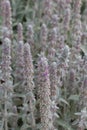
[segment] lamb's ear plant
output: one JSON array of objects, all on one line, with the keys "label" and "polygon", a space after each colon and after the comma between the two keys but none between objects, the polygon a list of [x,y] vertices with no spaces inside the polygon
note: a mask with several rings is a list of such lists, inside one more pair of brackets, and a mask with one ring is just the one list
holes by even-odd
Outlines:
[{"label": "lamb's ear plant", "polygon": [[46,42],[47,43],[48,30],[46,24],[43,23],[41,27],[40,34],[40,38],[41,50],[44,52],[46,52],[47,46]]},{"label": "lamb's ear plant", "polygon": [[20,91],[22,91],[23,87],[22,89],[23,86],[20,86],[23,85],[24,77],[24,49],[23,36],[23,28],[21,23],[19,23],[18,26],[18,35],[16,49],[15,48],[16,52],[15,55],[16,59],[15,64],[15,73],[14,71],[15,75],[14,73],[15,79],[15,83],[18,83],[22,85],[19,85],[20,89],[19,87],[20,90],[18,90],[18,86],[17,87],[17,92]]},{"label": "lamb's ear plant", "polygon": [[64,32],[64,36],[67,41],[67,34],[69,30],[70,32],[70,27],[71,13],[71,0],[67,1],[66,1],[64,15],[63,22]]},{"label": "lamb's ear plant", "polygon": [[57,29],[56,28],[52,28],[49,32],[49,38],[48,51],[48,56],[49,62],[55,61],[56,48],[55,50],[55,48],[57,40]]},{"label": "lamb's ear plant", "polygon": [[58,107],[58,102],[59,94],[58,96],[59,89],[58,85],[57,72],[57,63],[56,62],[52,62],[49,67],[50,79],[50,93],[51,93],[50,97],[52,102],[51,106],[52,116],[53,122],[55,125],[55,120],[59,117],[57,113]]},{"label": "lamb's ear plant", "polygon": [[44,0],[43,3],[43,12],[44,16],[43,19],[45,23],[46,21],[47,25],[49,20],[50,20],[52,13],[53,6],[52,5],[52,0]]},{"label": "lamb's ear plant", "polygon": [[30,128],[34,130],[35,129],[36,129],[35,114],[35,103],[36,99],[35,101],[34,90],[34,86],[35,88],[34,81],[34,69],[32,57],[31,51],[29,43],[25,43],[24,48],[24,65],[25,63],[24,77],[25,87],[24,85],[25,91],[24,89],[26,98],[25,103],[24,105],[28,105],[28,110],[29,108],[28,112],[29,110],[29,114],[26,113],[27,115],[25,119],[23,120],[29,119],[28,123],[30,126]]},{"label": "lamb's ear plant", "polygon": [[80,0],[76,0],[78,1],[73,1],[73,18],[72,23],[73,21],[72,28],[72,46],[79,46],[81,43],[82,29],[81,17],[81,13],[80,15],[82,1]]},{"label": "lamb's ear plant", "polygon": [[[23,28],[21,23],[18,23],[17,32],[17,41],[16,48],[12,48],[15,50],[13,51],[16,51],[14,55],[16,61],[15,62],[15,68],[13,72],[14,76],[14,89],[13,100],[14,106],[18,107],[17,108],[17,112],[15,113],[17,113],[17,117],[15,119],[15,126],[17,129],[19,121],[19,118],[20,120],[23,115],[21,111],[22,111],[23,107],[22,104],[23,106],[24,98],[25,98],[24,91],[24,50],[23,35]],[[20,113],[21,117],[19,115]]]},{"label": "lamb's ear plant", "polygon": [[55,103],[58,95],[57,94],[57,90],[58,86],[57,88],[58,83],[57,78],[57,63],[56,62],[52,62],[49,67],[50,75],[50,84],[51,98],[53,100],[55,100]]},{"label": "lamb's ear plant", "polygon": [[35,46],[34,43],[35,45],[34,40],[34,29],[32,24],[29,24],[27,28],[27,44],[28,42],[31,48],[31,52],[33,52]]},{"label": "lamb's ear plant", "polygon": [[12,16],[11,12],[11,8],[10,1],[8,0],[3,0],[2,3],[2,12],[3,26],[2,24],[3,28],[2,26],[3,36],[6,37],[11,38],[12,36],[12,17],[10,16]]},{"label": "lamb's ear plant", "polygon": [[78,130],[80,129],[83,130],[86,128],[87,128],[87,124],[86,126],[87,122],[87,104],[86,99],[87,101],[87,94],[86,96],[87,92],[87,87],[86,89],[87,83],[87,75],[85,75],[83,81],[81,88],[81,95],[82,101],[81,99],[82,103],[81,101],[82,109],[80,113],[78,113],[76,114],[81,116],[80,117],[78,125]]},{"label": "lamb's ear plant", "polygon": [[14,115],[13,114],[12,112],[11,114],[12,106],[12,97],[13,89],[13,85],[11,77],[11,43],[10,39],[6,38],[3,40],[2,51],[2,62],[1,67],[2,65],[1,69],[2,67],[2,78],[3,82],[2,86],[3,94],[2,112],[3,117],[2,118],[4,123],[3,124],[2,129],[5,128],[3,129],[8,130],[8,125],[10,116]]},{"label": "lamb's ear plant", "polygon": [[50,95],[51,97],[50,88],[50,83],[49,72],[47,59],[45,57],[43,53],[39,56],[38,61],[38,92],[40,100],[39,102],[41,103],[39,103],[40,109],[41,126],[40,130],[49,130],[47,129],[51,130],[54,129],[52,117],[51,106],[52,105],[51,102]]},{"label": "lamb's ear plant", "polygon": [[17,39],[18,43],[20,41],[23,41],[23,27],[21,23],[18,23],[17,30],[17,34],[18,34]]}]

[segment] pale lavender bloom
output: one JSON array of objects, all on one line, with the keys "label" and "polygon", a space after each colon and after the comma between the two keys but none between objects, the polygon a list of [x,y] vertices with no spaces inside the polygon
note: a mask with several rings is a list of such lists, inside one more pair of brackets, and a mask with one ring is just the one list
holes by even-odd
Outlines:
[{"label": "pale lavender bloom", "polygon": [[48,57],[49,61],[54,61],[55,59],[56,50],[57,36],[58,36],[57,33],[57,28],[52,28],[49,33],[49,37],[48,41],[49,39],[48,48]]},{"label": "pale lavender bloom", "polygon": [[[85,44],[83,45],[87,44],[86,41],[87,43],[87,8],[85,8],[85,9],[82,16],[82,42],[81,40],[82,44]],[[87,1],[85,1],[85,7],[87,7]]]},{"label": "pale lavender bloom", "polygon": [[74,5],[73,3],[74,13],[78,14],[79,13],[80,13],[81,6],[82,2],[82,0],[77,0],[73,1]]},{"label": "pale lavender bloom", "polygon": [[50,87],[51,95],[51,99],[55,101],[56,101],[57,97],[57,84],[58,86],[57,77],[57,64],[58,63],[55,62],[51,63],[49,70],[50,68],[50,85],[51,89]]},{"label": "pale lavender bloom", "polygon": [[57,28],[53,28],[49,33],[49,42],[50,46],[55,48],[55,47],[57,40],[57,35],[58,37],[57,32]]},{"label": "pale lavender bloom", "polygon": [[51,17],[52,13],[52,0],[44,0],[43,3],[43,11],[44,15],[44,19],[47,23],[47,19],[48,21]]},{"label": "pale lavender bloom", "polygon": [[2,75],[4,76],[2,76],[4,81],[8,81],[11,77],[11,65],[10,67],[11,63],[11,41],[7,38],[5,38],[3,42],[2,49],[2,65],[1,63],[2,67]]},{"label": "pale lavender bloom", "polygon": [[82,85],[81,92],[82,99],[80,100],[82,100],[82,104],[83,110],[82,108],[79,122],[78,126],[81,130],[85,130],[83,129],[87,128],[86,123],[87,125],[87,87],[86,89],[87,85],[87,75],[85,75],[84,78]]},{"label": "pale lavender bloom", "polygon": [[66,0],[57,0],[57,3],[58,15],[60,18],[63,18],[65,5],[66,5]]},{"label": "pale lavender bloom", "polygon": [[29,46],[33,46],[34,42],[34,33],[33,26],[32,25],[28,25],[27,32],[27,42],[31,45]]},{"label": "pale lavender bloom", "polygon": [[77,85],[76,82],[76,74],[75,76],[76,71],[72,68],[71,67],[67,73],[68,80],[67,81],[68,85],[67,86],[68,92],[69,92],[73,93],[75,90]]},{"label": "pale lavender bloom", "polygon": [[28,88],[27,86],[26,91],[32,91],[34,88],[33,80],[34,76],[34,70],[32,57],[30,47],[31,46],[27,43],[25,43],[24,46],[24,62],[25,68],[24,72],[25,70],[24,74],[25,78],[25,82],[29,83],[28,84]]},{"label": "pale lavender bloom", "polygon": [[18,40],[17,38],[18,42],[20,41],[23,41],[23,28],[21,23],[18,23],[18,29],[17,27],[18,35]]},{"label": "pale lavender bloom", "polygon": [[65,31],[69,31],[70,24],[71,16],[71,8],[69,4],[67,5],[66,5],[65,9],[64,20],[63,21],[65,33],[67,32]]},{"label": "pale lavender bloom", "polygon": [[15,77],[16,82],[20,82],[23,81],[24,77],[24,45],[23,41],[19,41],[17,45],[16,52],[16,64]]},{"label": "pale lavender bloom", "polygon": [[9,30],[8,36],[6,32],[6,34],[2,34],[6,36],[2,36],[5,37],[11,38],[12,32],[12,23],[11,14],[12,16],[11,11],[11,6],[9,0],[3,0],[2,5],[2,9],[3,23],[3,28],[7,28],[8,32]]},{"label": "pale lavender bloom", "polygon": [[86,90],[87,84],[87,75],[85,75],[83,81],[82,80],[81,92],[83,97],[82,102],[83,100],[83,105],[87,107],[87,101],[86,103],[87,95],[86,97],[87,92],[87,88]]},{"label": "pale lavender bloom", "polygon": [[66,0],[66,4],[70,4],[72,1],[73,0]]},{"label": "pale lavender bloom", "polygon": [[70,79],[69,79],[72,84],[75,80],[75,73],[74,69],[71,69],[70,72]]},{"label": "pale lavender bloom", "polygon": [[81,44],[82,30],[81,16],[80,12],[81,6],[81,0],[78,0],[74,1],[74,6],[73,13],[73,17],[72,30],[72,39],[73,37],[72,41],[72,45],[77,46],[79,46]]},{"label": "pale lavender bloom", "polygon": [[35,98],[33,93],[34,87],[34,80],[33,82],[34,76],[34,70],[32,58],[30,47],[31,46],[27,43],[25,43],[24,48],[24,63],[25,67],[24,74],[24,78],[25,86],[24,87],[26,95],[26,102],[29,102],[29,109],[31,117],[31,122],[29,122],[31,126],[32,129],[35,129],[35,119],[34,115],[35,105]]},{"label": "pale lavender bloom", "polygon": [[47,41],[47,37],[48,31],[46,24],[42,24],[40,34],[40,40],[42,47],[42,51],[46,51],[45,50],[47,46],[47,42],[46,44]]},{"label": "pale lavender bloom", "polygon": [[45,0],[44,3],[44,14],[50,16],[51,14],[52,1],[53,0]]},{"label": "pale lavender bloom", "polygon": [[[3,101],[4,108],[1,112],[1,115],[3,111],[4,125],[5,130],[8,130],[8,118],[10,111],[11,107],[10,109],[10,105],[7,105],[12,103],[12,96],[13,86],[11,78],[11,41],[7,38],[6,37],[3,41],[2,50],[2,65],[1,63],[2,71],[2,80],[4,81],[2,85],[3,86],[3,90],[4,94],[3,92],[4,96],[3,94],[4,103]],[[11,101],[8,100],[9,98],[10,100]]]},{"label": "pale lavender bloom", "polygon": [[55,14],[51,16],[51,22],[50,23],[52,28],[57,27],[58,26],[59,18],[57,14]]},{"label": "pale lavender bloom", "polygon": [[[40,99],[40,110],[41,124],[41,130],[51,130],[53,128],[52,119],[52,114],[50,108],[51,110],[51,106],[50,93],[50,82],[49,75],[48,64],[47,60],[43,54],[42,53],[39,57],[38,64],[38,85],[39,89],[38,87],[39,94],[38,92]],[[46,73],[46,75],[43,74]]]},{"label": "pale lavender bloom", "polygon": [[56,50],[52,47],[53,48],[49,47],[48,50],[48,56],[49,62],[56,60],[55,59]]},{"label": "pale lavender bloom", "polygon": [[17,91],[21,91],[22,93],[23,89],[22,87],[24,86],[22,86],[24,81],[23,82],[24,78],[24,49],[23,36],[23,28],[21,23],[19,23],[18,26],[18,37],[17,42],[18,42],[16,46],[16,56],[15,54],[16,58],[16,62],[15,66],[16,64],[15,69],[15,82],[19,83],[23,83],[18,87],[17,85]]}]

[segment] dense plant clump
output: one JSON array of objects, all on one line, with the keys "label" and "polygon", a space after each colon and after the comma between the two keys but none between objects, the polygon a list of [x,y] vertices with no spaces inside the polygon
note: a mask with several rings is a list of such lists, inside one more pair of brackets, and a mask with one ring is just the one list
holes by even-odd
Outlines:
[{"label": "dense plant clump", "polygon": [[1,53],[0,60],[0,130],[87,130],[87,0],[23,0],[0,0],[0,55]]}]

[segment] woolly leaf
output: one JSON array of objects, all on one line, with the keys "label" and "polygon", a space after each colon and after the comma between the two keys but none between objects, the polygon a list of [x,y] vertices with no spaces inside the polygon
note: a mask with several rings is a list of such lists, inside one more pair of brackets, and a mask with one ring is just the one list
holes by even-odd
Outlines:
[{"label": "woolly leaf", "polygon": [[30,128],[30,126],[26,124],[24,124],[21,129],[22,130]]},{"label": "woolly leaf", "polygon": [[81,49],[85,54],[86,56],[87,54],[87,44],[85,45],[81,45],[80,49],[81,47]]},{"label": "woolly leaf", "polygon": [[71,95],[68,99],[70,100],[79,101],[79,99],[80,95]]},{"label": "woolly leaf", "polygon": [[67,130],[73,130],[73,129],[69,124],[64,121],[60,119],[59,121],[58,119],[58,125],[62,127]]},{"label": "woolly leaf", "polygon": [[68,105],[70,104],[65,100],[66,99],[61,98],[60,97],[59,101],[64,103]]}]

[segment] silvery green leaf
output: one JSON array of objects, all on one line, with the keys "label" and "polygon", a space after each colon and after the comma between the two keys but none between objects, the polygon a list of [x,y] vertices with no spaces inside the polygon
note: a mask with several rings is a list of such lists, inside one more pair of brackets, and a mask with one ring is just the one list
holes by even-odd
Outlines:
[{"label": "silvery green leaf", "polygon": [[70,100],[79,101],[79,99],[80,95],[71,95],[68,99]]},{"label": "silvery green leaf", "polygon": [[57,118],[59,118],[59,115],[56,113],[54,113],[54,116]]},{"label": "silvery green leaf", "polygon": [[61,98],[60,97],[59,101],[64,103],[68,105],[69,107],[69,104],[65,99]]},{"label": "silvery green leaf", "polygon": [[81,114],[81,112],[78,112],[74,114],[80,116]]},{"label": "silvery green leaf", "polygon": [[30,126],[26,124],[24,124],[21,129],[22,130],[29,128]]},{"label": "silvery green leaf", "polygon": [[75,120],[72,124],[73,125],[77,125],[79,121],[79,119]]},{"label": "silvery green leaf", "polygon": [[85,45],[81,45],[80,49],[81,47],[81,49],[85,54],[86,56],[87,54],[87,44]]},{"label": "silvery green leaf", "polygon": [[8,117],[15,116],[17,116],[17,114],[11,113],[12,112],[8,113]]},{"label": "silvery green leaf", "polygon": [[60,119],[57,121],[57,123],[58,125],[63,127],[64,129],[69,130],[74,130],[69,124],[64,121]]}]

